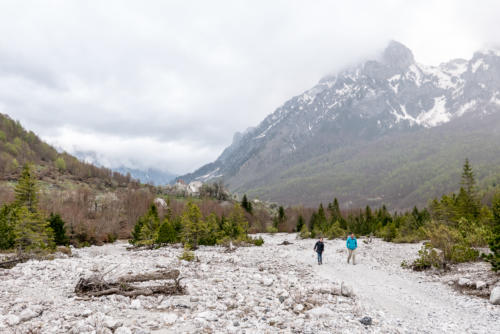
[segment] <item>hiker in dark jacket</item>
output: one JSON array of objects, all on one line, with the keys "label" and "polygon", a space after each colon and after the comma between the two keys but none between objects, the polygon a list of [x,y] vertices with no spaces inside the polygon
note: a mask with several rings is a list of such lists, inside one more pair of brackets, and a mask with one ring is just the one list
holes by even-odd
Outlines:
[{"label": "hiker in dark jacket", "polygon": [[321,265],[322,263],[322,254],[324,250],[324,245],[322,236],[316,243],[314,247],[314,251],[317,253],[318,265]]}]

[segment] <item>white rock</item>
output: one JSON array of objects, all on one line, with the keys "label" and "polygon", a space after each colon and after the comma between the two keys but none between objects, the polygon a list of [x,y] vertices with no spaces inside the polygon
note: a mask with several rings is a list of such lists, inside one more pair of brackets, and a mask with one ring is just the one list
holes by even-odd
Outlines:
[{"label": "white rock", "polygon": [[131,302],[130,307],[133,309],[139,309],[141,308],[141,304],[140,300],[139,300],[136,299]]},{"label": "white rock", "polygon": [[271,286],[273,283],[273,279],[268,277],[262,279],[261,284],[265,286]]},{"label": "white rock", "polygon": [[13,326],[18,325],[20,322],[20,318],[18,316],[11,314],[10,314],[6,316],[4,320],[8,325]]},{"label": "white rock", "polygon": [[81,316],[86,317],[90,316],[92,313],[93,312],[89,309],[86,309],[81,312]]},{"label": "white rock", "polygon": [[198,314],[197,317],[198,318],[204,319],[210,321],[214,321],[218,319],[217,315],[214,313],[209,311],[205,311]]},{"label": "white rock", "polygon": [[491,292],[490,297],[490,303],[496,305],[500,305],[500,286],[496,286]]},{"label": "white rock", "polygon": [[107,316],[104,318],[103,325],[106,327],[113,330],[117,329],[117,328],[122,326],[124,324],[120,321],[112,318],[112,317]]},{"label": "white rock", "polygon": [[168,313],[163,315],[162,319],[165,324],[170,325],[176,322],[178,317],[175,313]]},{"label": "white rock", "polygon": [[323,307],[316,307],[318,308],[314,308],[306,312],[311,316],[317,318],[326,318],[334,316],[334,312],[331,310],[327,308]]},{"label": "white rock", "polygon": [[462,287],[470,286],[471,284],[471,283],[470,279],[462,277],[458,281],[458,285]]},{"label": "white rock", "polygon": [[123,326],[118,328],[117,328],[114,333],[115,334],[132,334],[131,328],[130,330],[128,327]]},{"label": "white rock", "polygon": [[343,296],[350,297],[354,295],[353,290],[351,286],[342,282],[341,285],[341,293]]},{"label": "white rock", "polygon": [[27,308],[20,313],[19,317],[22,322],[30,320],[38,316],[38,313],[37,313],[32,310],[28,308]]},{"label": "white rock", "polygon": [[296,312],[300,312],[304,310],[304,305],[300,304],[298,304],[294,306],[294,311]]},{"label": "white rock", "polygon": [[487,283],[483,281],[478,281],[475,283],[476,289],[478,289],[479,290],[485,288],[487,285]]}]

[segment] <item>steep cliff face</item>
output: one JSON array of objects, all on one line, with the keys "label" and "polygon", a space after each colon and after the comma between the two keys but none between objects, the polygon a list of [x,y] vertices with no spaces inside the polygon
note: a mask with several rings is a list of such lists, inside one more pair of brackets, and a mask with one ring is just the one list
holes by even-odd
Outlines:
[{"label": "steep cliff face", "polygon": [[[289,100],[267,117],[256,127],[235,136],[234,141],[217,160],[181,178],[188,181],[195,179],[204,181],[222,177],[232,190],[285,202],[313,204],[326,199],[322,190],[306,190],[309,184],[321,179],[321,183],[330,187],[328,198],[338,196],[357,205],[369,203],[370,199],[394,197],[392,192],[373,181],[374,175],[369,169],[378,166],[369,154],[359,157],[359,152],[367,149],[392,161],[408,164],[429,155],[422,154],[441,146],[433,140],[427,149],[422,146],[430,136],[438,138],[446,133],[446,138],[457,137],[450,147],[442,147],[443,152],[456,152],[449,162],[453,170],[459,161],[473,153],[454,149],[463,137],[455,131],[475,131],[485,126],[494,132],[478,134],[477,144],[484,146],[484,135],[495,135],[497,118],[500,108],[500,53],[495,51],[476,52],[470,60],[456,59],[435,67],[416,63],[412,52],[402,44],[392,41],[377,60],[371,60],[322,79],[311,89]],[[341,177],[343,163],[357,156],[355,167],[358,178],[352,186],[338,187],[347,180]],[[416,153],[403,160],[393,155],[406,149],[400,146],[389,153],[380,143],[389,144],[408,141],[406,148]],[[404,198],[418,189],[418,184],[412,187],[404,184],[405,193],[395,197]],[[329,163],[318,169],[314,161],[327,155]],[[405,201],[397,200],[390,203],[395,207],[405,206]],[[305,175],[299,175],[292,170],[301,165]],[[488,157],[480,156],[480,162],[488,163]],[[388,173],[400,165],[389,165]],[[446,190],[452,189],[451,180]]]}]

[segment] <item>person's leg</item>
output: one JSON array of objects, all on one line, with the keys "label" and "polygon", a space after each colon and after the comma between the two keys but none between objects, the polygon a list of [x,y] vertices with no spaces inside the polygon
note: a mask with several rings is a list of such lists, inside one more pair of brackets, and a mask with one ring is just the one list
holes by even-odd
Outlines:
[{"label": "person's leg", "polygon": [[348,251],[348,256],[347,263],[349,264],[351,258],[352,252],[349,248]]},{"label": "person's leg", "polygon": [[320,264],[321,254],[320,252],[317,252],[317,258],[318,264]]},{"label": "person's leg", "polygon": [[319,256],[319,263],[322,264],[322,253],[320,253]]},{"label": "person's leg", "polygon": [[352,250],[352,255],[353,265],[357,264],[355,262],[355,260],[356,250]]}]

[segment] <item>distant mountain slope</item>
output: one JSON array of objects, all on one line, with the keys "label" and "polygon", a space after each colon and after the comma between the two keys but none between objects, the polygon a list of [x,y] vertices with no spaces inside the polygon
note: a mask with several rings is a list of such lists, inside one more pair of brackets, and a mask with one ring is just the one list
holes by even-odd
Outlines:
[{"label": "distant mountain slope", "polygon": [[176,175],[168,172],[166,172],[152,168],[145,170],[136,169],[123,167],[113,169],[113,170],[120,173],[124,175],[130,174],[133,179],[136,179],[146,184],[151,184],[159,186],[160,185],[166,185],[170,183],[175,179]]},{"label": "distant mountain slope", "polygon": [[398,42],[391,42],[378,60],[372,60],[323,79],[310,90],[289,100],[256,127],[243,134],[236,134],[231,146],[227,148],[215,162],[205,165],[195,172],[179,177],[186,181],[223,178],[231,190],[291,204],[313,204],[330,201],[332,196],[338,196],[347,205],[356,206],[385,203],[394,208],[405,208],[414,204],[424,204],[429,197],[456,189],[458,172],[464,158],[469,157],[476,168],[480,182],[493,182],[491,173],[499,172],[500,140],[500,53],[493,51],[476,52],[470,60],[456,59],[436,67],[417,64],[410,50]]}]

